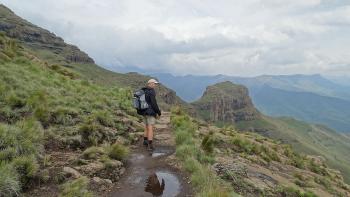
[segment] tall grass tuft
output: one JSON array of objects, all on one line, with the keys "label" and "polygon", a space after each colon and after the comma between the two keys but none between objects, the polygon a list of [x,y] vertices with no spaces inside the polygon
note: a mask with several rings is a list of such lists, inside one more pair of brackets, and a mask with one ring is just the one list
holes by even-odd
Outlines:
[{"label": "tall grass tuft", "polygon": [[176,155],[180,160],[184,166],[184,167],[191,175],[191,182],[195,189],[198,197],[220,197],[239,196],[231,191],[228,186],[224,184],[222,180],[212,171],[208,163],[211,163],[211,157],[206,153],[212,153],[214,146],[214,139],[212,139],[212,136],[205,136],[203,140],[200,142],[194,138],[195,132],[198,127],[191,119],[188,115],[183,112],[180,108],[172,108],[171,122],[172,126],[175,132],[176,142]]},{"label": "tall grass tuft", "polygon": [[87,188],[89,181],[86,177],[82,177],[80,178],[72,181],[66,182],[68,183],[63,184],[59,197],[91,197],[94,195],[90,192],[89,192]]}]

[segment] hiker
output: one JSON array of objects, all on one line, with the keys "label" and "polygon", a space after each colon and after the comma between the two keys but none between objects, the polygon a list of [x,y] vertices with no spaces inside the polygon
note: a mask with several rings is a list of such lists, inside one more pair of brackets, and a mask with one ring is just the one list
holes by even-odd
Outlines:
[{"label": "hiker", "polygon": [[141,89],[145,92],[145,99],[148,105],[148,108],[144,110],[141,114],[143,115],[144,119],[145,126],[144,133],[144,138],[143,145],[147,146],[150,151],[153,151],[154,147],[153,146],[153,129],[157,117],[158,119],[161,115],[161,112],[158,106],[156,99],[156,94],[154,89],[157,85],[159,82],[158,83],[155,79],[151,79],[147,82],[147,86]]}]

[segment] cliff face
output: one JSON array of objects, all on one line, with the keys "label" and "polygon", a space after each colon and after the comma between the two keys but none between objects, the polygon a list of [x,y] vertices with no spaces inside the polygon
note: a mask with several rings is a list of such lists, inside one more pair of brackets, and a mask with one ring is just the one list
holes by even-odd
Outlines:
[{"label": "cliff face", "polygon": [[240,85],[236,85],[230,82],[222,82],[212,86],[208,86],[202,97],[197,101],[192,104],[196,109],[198,111],[198,115],[207,120],[218,122],[234,123],[240,121],[248,121],[257,119],[261,115],[255,108],[249,96],[248,91],[246,87]]},{"label": "cliff face", "polygon": [[49,51],[54,54],[51,55],[57,62],[62,63],[69,63],[73,62],[80,63],[94,63],[93,59],[91,58],[85,53],[79,50],[76,46],[72,45],[66,44],[62,38],[58,37],[54,34],[46,30],[34,25],[18,16],[6,7],[0,4],[0,31],[3,31],[9,37],[14,38],[20,41],[25,46],[40,53],[44,51]]}]

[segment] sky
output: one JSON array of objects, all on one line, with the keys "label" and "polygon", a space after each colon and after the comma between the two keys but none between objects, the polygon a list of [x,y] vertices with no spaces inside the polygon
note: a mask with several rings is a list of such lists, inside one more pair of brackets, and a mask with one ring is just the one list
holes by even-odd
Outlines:
[{"label": "sky", "polygon": [[47,29],[61,37],[67,42],[76,45],[91,56],[99,65],[115,71],[136,70],[152,72],[166,72],[178,75],[190,74],[203,75],[225,74],[239,76],[253,76],[265,74],[301,74],[350,75],[350,0],[206,0],[62,0],[58,1],[48,0],[0,0],[0,2],[7,6],[20,16],[39,26]]}]

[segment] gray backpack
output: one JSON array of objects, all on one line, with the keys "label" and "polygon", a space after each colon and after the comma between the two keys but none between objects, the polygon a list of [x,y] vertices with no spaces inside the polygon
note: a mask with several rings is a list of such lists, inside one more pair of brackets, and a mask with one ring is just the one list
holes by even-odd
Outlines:
[{"label": "gray backpack", "polygon": [[145,91],[141,89],[139,90],[138,90],[134,92],[133,103],[134,108],[138,110],[138,111],[142,111],[148,109],[149,107],[148,103],[146,101],[145,95]]}]

